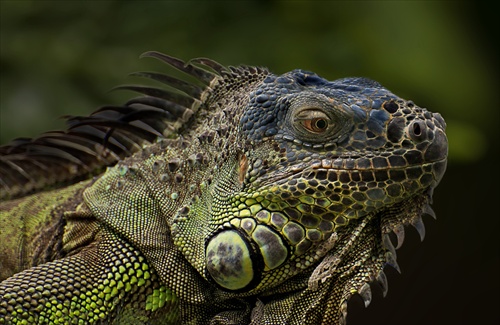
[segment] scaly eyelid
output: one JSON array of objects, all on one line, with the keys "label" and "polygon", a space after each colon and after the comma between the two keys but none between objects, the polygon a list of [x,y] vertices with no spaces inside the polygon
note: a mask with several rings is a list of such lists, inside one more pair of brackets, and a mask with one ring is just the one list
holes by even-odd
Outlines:
[{"label": "scaly eyelid", "polygon": [[323,110],[315,108],[312,108],[308,109],[304,109],[300,111],[296,116],[295,114],[294,121],[312,120],[318,118],[324,118],[328,120],[328,121],[332,120],[330,118]]}]

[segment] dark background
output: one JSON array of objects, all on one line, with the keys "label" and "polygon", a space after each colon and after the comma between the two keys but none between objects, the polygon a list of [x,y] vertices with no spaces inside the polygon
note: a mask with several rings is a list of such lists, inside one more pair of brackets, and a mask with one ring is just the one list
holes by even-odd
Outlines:
[{"label": "dark background", "polygon": [[162,69],[162,65],[151,59],[138,60],[139,53],[149,50],[158,50],[185,59],[202,56],[212,58],[226,65],[248,64],[268,67],[277,74],[296,68],[311,70],[330,80],[348,76],[364,76],[377,80],[401,97],[414,100],[418,105],[441,113],[447,121],[450,146],[448,171],[435,193],[436,220],[426,219],[427,237],[421,244],[414,229],[407,229],[407,240],[398,253],[402,276],[388,267],[389,293],[385,299],[375,288],[373,302],[366,310],[358,299],[351,299],[348,324],[500,324],[499,218],[498,135],[499,126],[498,31],[499,23],[493,9],[479,3],[426,1],[281,2],[123,1],[0,1],[0,142],[5,143],[15,137],[36,135],[44,131],[63,128],[63,122],[56,117],[66,114],[88,114],[100,105],[120,102],[131,95],[106,92],[118,84],[142,81],[125,77],[132,71]]}]

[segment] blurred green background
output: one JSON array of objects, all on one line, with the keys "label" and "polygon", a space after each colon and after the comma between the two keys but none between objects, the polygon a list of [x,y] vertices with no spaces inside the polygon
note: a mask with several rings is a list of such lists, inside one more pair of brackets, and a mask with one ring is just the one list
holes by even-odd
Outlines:
[{"label": "blurred green background", "polygon": [[450,154],[448,172],[435,194],[435,208],[439,220],[427,220],[427,239],[420,244],[415,231],[408,229],[406,242],[398,255],[403,276],[388,268],[389,294],[384,300],[376,289],[372,305],[365,311],[359,300],[352,299],[348,324],[499,324],[500,269],[498,200],[500,184],[498,174],[499,87],[498,72],[498,21],[493,9],[482,3],[426,1],[356,1],[346,2],[308,1],[56,1],[0,0],[0,144],[21,136],[35,136],[44,131],[63,128],[64,123],[58,116],[88,114],[102,104],[119,103],[131,95],[106,92],[116,85],[142,81],[126,77],[131,71],[163,69],[162,64],[150,59],[139,60],[138,56],[146,50],[157,50],[185,59],[202,56],[209,57],[226,65],[244,64],[266,66],[278,74],[297,68],[311,70],[330,80],[348,76],[364,76],[377,80],[396,94],[442,114],[448,123]]}]

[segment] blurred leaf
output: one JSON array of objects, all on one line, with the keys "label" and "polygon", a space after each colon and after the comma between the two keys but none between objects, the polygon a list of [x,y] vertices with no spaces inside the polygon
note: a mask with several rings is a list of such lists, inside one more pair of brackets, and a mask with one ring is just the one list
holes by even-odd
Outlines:
[{"label": "blurred leaf", "polygon": [[451,121],[447,121],[447,126],[446,131],[449,143],[449,156],[450,162],[469,163],[480,161],[484,159],[488,146],[487,138],[484,132],[470,124],[459,121],[453,120]]}]

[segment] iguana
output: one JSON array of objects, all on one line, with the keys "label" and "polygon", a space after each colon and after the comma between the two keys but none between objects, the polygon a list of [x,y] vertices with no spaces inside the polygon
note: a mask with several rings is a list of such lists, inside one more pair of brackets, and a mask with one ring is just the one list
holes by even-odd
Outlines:
[{"label": "iguana", "polygon": [[314,73],[298,69],[278,76],[263,68],[249,66],[225,67],[204,57],[186,62],[158,52],[148,52],[143,56],[156,58],[188,75],[182,80],[165,73],[141,72],[134,75],[158,81],[162,86],[127,85],[119,87],[142,94],[120,106],[106,106],[87,117],[69,117],[67,131],[46,133],[34,139],[18,139],[0,148],[1,218],[1,246],[0,324],[318,324],[345,324],[349,298],[358,293],[367,306],[371,299],[370,282],[378,282],[386,295],[387,282],[383,269],[386,264],[398,268],[390,233],[396,234],[398,248],[404,241],[404,226],[413,225],[424,238],[423,215],[435,216],[430,206],[432,193],[446,170],[447,146],[444,118],[391,93],[377,82],[360,77],[328,81]]}]

